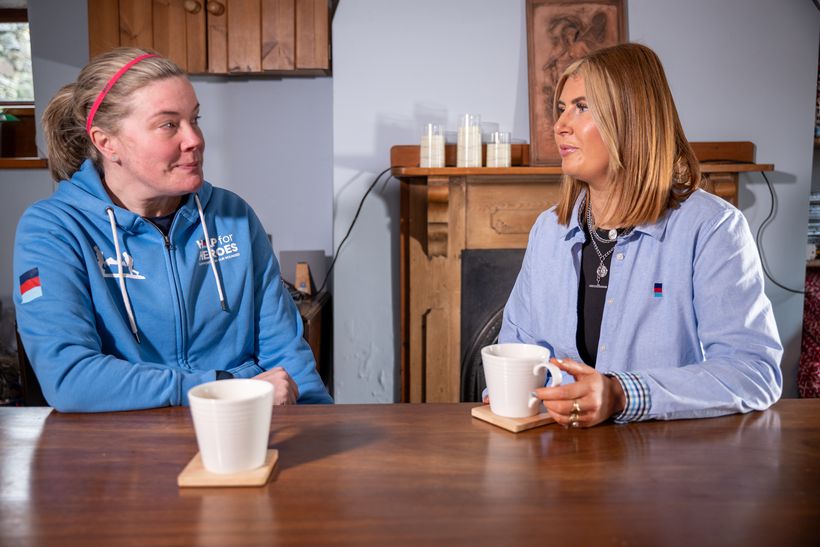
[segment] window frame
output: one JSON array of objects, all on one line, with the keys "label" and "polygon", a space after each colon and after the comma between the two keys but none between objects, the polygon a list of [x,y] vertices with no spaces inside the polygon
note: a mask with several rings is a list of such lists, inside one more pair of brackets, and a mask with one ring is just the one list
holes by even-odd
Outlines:
[{"label": "window frame", "polygon": [[[23,8],[0,8],[0,23],[29,23],[27,9]],[[11,108],[34,108],[35,104],[34,100],[28,101],[12,101],[0,99],[0,109]]]}]

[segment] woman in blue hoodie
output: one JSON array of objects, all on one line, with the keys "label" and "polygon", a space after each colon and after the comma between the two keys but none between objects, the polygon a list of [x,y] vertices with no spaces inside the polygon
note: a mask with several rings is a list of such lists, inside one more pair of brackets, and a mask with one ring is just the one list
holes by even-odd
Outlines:
[{"label": "woman in blue hoodie", "polygon": [[60,411],[113,411],[187,404],[187,390],[200,383],[230,377],[257,378],[273,383],[276,403],[326,403],[333,402],[317,373],[310,348],[303,339],[300,314],[280,281],[279,268],[262,225],[248,203],[229,191],[212,186],[203,179],[204,140],[198,124],[200,103],[183,71],[171,61],[144,49],[121,48],[95,58],[82,70],[76,82],[63,87],[44,110],[43,122],[52,177],[60,182],[54,195],[30,207],[19,221],[14,251],[15,301],[19,332],[48,403]]}]

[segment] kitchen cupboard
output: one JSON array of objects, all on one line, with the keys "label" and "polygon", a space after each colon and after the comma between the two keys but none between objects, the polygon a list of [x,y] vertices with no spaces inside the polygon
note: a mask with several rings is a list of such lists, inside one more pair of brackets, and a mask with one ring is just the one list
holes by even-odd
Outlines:
[{"label": "kitchen cupboard", "polygon": [[230,74],[325,75],[330,73],[330,21],[334,0],[88,0],[89,44],[91,57],[118,46],[133,46],[153,49],[173,60],[190,74]]}]

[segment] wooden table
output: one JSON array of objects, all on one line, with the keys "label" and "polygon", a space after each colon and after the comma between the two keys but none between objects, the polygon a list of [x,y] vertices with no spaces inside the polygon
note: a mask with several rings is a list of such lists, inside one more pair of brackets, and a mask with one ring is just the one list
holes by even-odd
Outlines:
[{"label": "wooden table", "polygon": [[267,487],[240,489],[178,489],[174,479],[197,449],[187,408],[173,408],[113,414],[62,414],[34,408],[0,408],[0,545],[185,545],[189,544],[366,545],[567,545],[576,547],[614,545],[776,545],[791,546],[815,544],[820,526],[820,400],[783,400],[767,412],[700,420],[600,426],[589,430],[566,430],[554,424],[515,435],[470,417],[471,404],[346,405],[280,408],[275,409],[270,444],[280,450],[280,463]]}]

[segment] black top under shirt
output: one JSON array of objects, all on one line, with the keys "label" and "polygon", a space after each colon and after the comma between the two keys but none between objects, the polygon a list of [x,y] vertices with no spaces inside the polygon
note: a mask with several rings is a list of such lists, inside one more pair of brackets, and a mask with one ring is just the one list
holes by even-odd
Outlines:
[{"label": "black top under shirt", "polygon": [[[606,299],[607,288],[612,274],[608,271],[596,286],[596,271],[601,263],[592,243],[592,239],[584,221],[581,225],[584,230],[585,240],[582,246],[582,264],[578,291],[576,344],[579,355],[584,363],[592,367],[596,367],[602,317]],[[603,256],[616,245],[617,240],[607,244],[596,241],[599,250]],[[609,270],[614,250],[604,260],[604,266]],[[602,239],[608,239],[608,231],[596,230]],[[624,231],[618,230],[619,235]]]},{"label": "black top under shirt", "polygon": [[172,222],[178,209],[173,212],[167,215],[156,217],[143,217],[145,218],[160,229],[161,232],[167,237],[169,233]]}]

